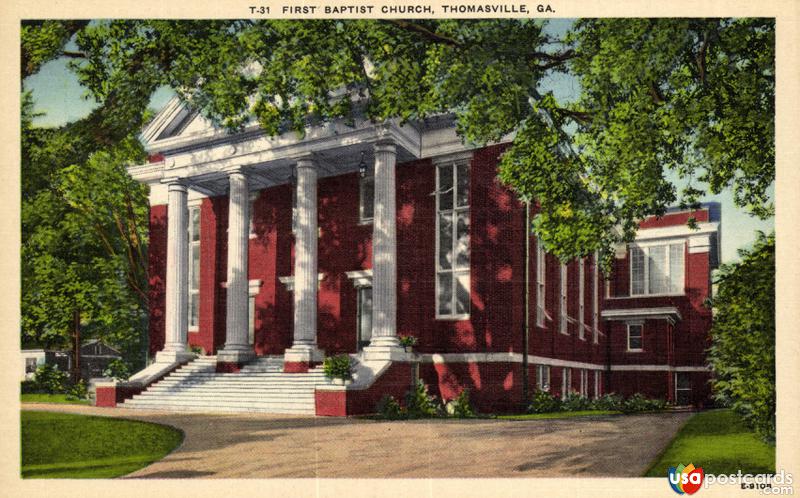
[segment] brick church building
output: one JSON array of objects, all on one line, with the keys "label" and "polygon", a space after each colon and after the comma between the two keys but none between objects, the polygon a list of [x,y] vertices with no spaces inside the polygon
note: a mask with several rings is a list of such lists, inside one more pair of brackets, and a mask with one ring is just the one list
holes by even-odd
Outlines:
[{"label": "brick church building", "polygon": [[[704,301],[711,293],[710,277],[719,260],[719,208],[715,205],[643,220],[635,242],[618,250],[609,279],[598,273],[594,256],[564,264],[545,252],[526,228],[526,205],[496,179],[499,158],[508,144],[469,148],[456,136],[452,116],[411,123],[334,122],[308,129],[303,138],[292,132],[268,138],[255,126],[233,136],[216,129],[173,99],[142,133],[151,162],[128,168],[133,178],[150,186],[150,351],[155,361],[127,382],[101,384],[97,392],[97,405],[181,409],[286,412],[336,416],[372,412],[384,393],[401,399],[414,378],[422,378],[432,392],[448,400],[468,388],[474,405],[482,412],[514,411],[523,406],[524,367],[530,392],[538,388],[558,394],[574,391],[592,397],[611,392],[628,395],[638,392],[682,405],[706,403],[709,392],[705,353],[712,316]],[[358,361],[352,385],[332,385],[319,371],[323,357],[347,353]],[[410,353],[399,344],[400,336],[414,336],[418,342]],[[690,217],[697,221],[697,229],[686,226]]]}]

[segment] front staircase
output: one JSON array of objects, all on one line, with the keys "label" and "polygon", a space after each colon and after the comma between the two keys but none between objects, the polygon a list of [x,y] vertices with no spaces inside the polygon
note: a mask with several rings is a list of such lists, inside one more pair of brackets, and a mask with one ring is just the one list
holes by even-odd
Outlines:
[{"label": "front staircase", "polygon": [[247,364],[238,373],[216,373],[216,356],[202,356],[178,369],[119,406],[126,408],[157,410],[218,412],[256,412],[315,415],[315,386],[329,384],[321,368],[315,368],[306,373],[283,373],[283,357],[261,357]]}]

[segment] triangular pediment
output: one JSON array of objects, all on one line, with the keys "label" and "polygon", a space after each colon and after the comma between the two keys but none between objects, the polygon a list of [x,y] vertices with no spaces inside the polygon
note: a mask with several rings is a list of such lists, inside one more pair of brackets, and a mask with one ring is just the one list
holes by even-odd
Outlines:
[{"label": "triangular pediment", "polygon": [[173,97],[144,129],[140,137],[147,150],[159,149],[161,145],[173,145],[183,138],[187,138],[213,134],[218,131],[211,122],[195,111],[190,110],[178,97]]}]

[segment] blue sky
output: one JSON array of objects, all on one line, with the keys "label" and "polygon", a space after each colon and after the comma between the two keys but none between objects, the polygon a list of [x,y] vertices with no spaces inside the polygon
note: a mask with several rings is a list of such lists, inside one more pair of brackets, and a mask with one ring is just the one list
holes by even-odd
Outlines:
[{"label": "blue sky", "polygon": [[[86,116],[96,105],[94,101],[85,97],[86,92],[78,83],[76,76],[68,69],[66,59],[59,59],[45,64],[38,73],[25,80],[24,85],[26,89],[32,90],[35,103],[35,109],[45,114],[35,119],[34,123],[41,126],[57,126]],[[752,217],[734,205],[732,193],[726,190],[723,194],[706,196],[703,201],[720,203],[722,210],[722,262],[730,262],[738,259],[737,249],[750,246],[754,239],[756,230],[771,232],[774,228],[774,218],[762,220]],[[568,100],[579,92],[579,87],[575,81],[563,75],[555,75],[544,84],[553,90],[558,99]],[[158,110],[171,98],[172,92],[167,88],[162,88],[153,95],[150,106]],[[554,33],[561,32],[571,24],[571,20],[557,20],[550,28]],[[770,189],[774,198],[774,188]]]}]

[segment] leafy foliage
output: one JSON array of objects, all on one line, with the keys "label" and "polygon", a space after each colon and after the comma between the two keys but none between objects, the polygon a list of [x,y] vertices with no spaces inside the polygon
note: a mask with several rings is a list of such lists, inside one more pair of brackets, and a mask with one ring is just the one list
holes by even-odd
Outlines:
[{"label": "leafy foliage", "polygon": [[562,410],[569,411],[580,411],[589,410],[591,407],[591,401],[587,397],[575,392],[569,392],[561,402]]},{"label": "leafy foliage", "polygon": [[68,401],[69,400],[84,400],[88,398],[88,390],[86,385],[82,378],[76,383],[72,384],[66,391]]},{"label": "leafy foliage", "polygon": [[[255,122],[270,136],[293,129],[302,135],[307,126],[340,118],[347,120],[426,119],[453,111],[459,132],[467,142],[484,143],[515,135],[514,143],[501,159],[500,178],[522,196],[539,204],[533,227],[549,251],[565,260],[601,249],[608,258],[614,243],[631,239],[641,217],[662,213],[680,197],[665,175],[671,171],[687,184],[680,193],[681,202],[694,205],[703,189],[716,193],[732,186],[736,203],[762,218],[773,213],[767,189],[774,179],[774,19],[590,19],[577,21],[562,37],[551,34],[546,21],[525,19],[446,20],[102,20],[76,30],[64,24],[32,25],[23,32],[23,47],[42,46],[44,55],[65,53],[56,47],[67,33],[76,32],[72,66],[83,84],[102,105],[92,120],[103,123],[101,137],[122,136],[141,125],[145,99],[160,85],[170,86],[192,107],[218,125],[235,131]],[[571,78],[581,90],[572,98],[558,100],[546,87],[553,75]]]},{"label": "leafy foliage", "polygon": [[776,399],[775,384],[775,236],[760,233],[752,249],[740,251],[741,261],[735,264],[723,265],[717,275],[718,292],[711,302],[715,312],[711,333],[712,343],[708,357],[713,373],[712,384],[716,400],[734,409],[746,423],[766,439],[774,439]]},{"label": "leafy foliage", "polygon": [[347,353],[335,356],[325,358],[323,362],[323,370],[326,376],[331,379],[339,379],[348,380],[352,378],[352,374],[354,370],[354,365],[353,360]]},{"label": "leafy foliage", "polygon": [[53,394],[58,394],[65,393],[68,387],[69,376],[66,372],[62,372],[56,367],[50,364],[45,364],[38,367],[35,374],[34,381],[38,392]]},{"label": "leafy foliage", "polygon": [[635,393],[623,402],[621,409],[624,413],[631,413],[663,410],[666,406],[666,402],[661,399],[649,399],[640,393]]},{"label": "leafy foliage", "polygon": [[612,393],[607,393],[593,400],[591,404],[592,409],[597,410],[617,411],[621,411],[624,403],[624,398],[618,394]]},{"label": "leafy foliage", "polygon": [[408,417],[413,418],[426,418],[443,416],[444,410],[439,399],[428,392],[428,386],[422,380],[418,380],[413,390],[409,391],[406,396],[406,406]]},{"label": "leafy foliage", "polygon": [[116,380],[120,380],[124,381],[129,379],[131,372],[129,365],[123,359],[115,359],[110,361],[107,367],[103,372],[103,376],[112,378]]},{"label": "leafy foliage", "polygon": [[560,411],[562,410],[561,400],[559,397],[552,394],[548,391],[538,390],[533,394],[531,402],[528,408],[528,413],[548,413]]},{"label": "leafy foliage", "polygon": [[407,418],[407,413],[395,398],[389,395],[384,395],[379,402],[377,406],[377,412],[380,418],[391,420],[397,420]]},{"label": "leafy foliage", "polygon": [[407,335],[403,335],[399,337],[399,342],[401,346],[408,350],[409,349],[417,345],[418,340],[415,336]]},{"label": "leafy foliage", "polygon": [[448,416],[451,416],[457,418],[472,418],[476,416],[476,412],[470,401],[468,389],[463,389],[456,398],[449,401],[445,406],[445,410]]}]

